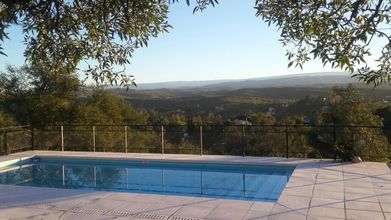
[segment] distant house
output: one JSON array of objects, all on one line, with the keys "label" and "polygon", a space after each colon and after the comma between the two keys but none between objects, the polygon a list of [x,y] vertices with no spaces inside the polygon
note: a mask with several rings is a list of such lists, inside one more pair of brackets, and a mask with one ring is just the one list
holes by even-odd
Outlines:
[{"label": "distant house", "polygon": [[216,106],[215,109],[217,111],[224,111],[225,110],[223,106]]},{"label": "distant house", "polygon": [[275,109],[274,107],[270,107],[269,106],[268,111],[271,115],[275,115],[276,114]]},{"label": "distant house", "polygon": [[248,121],[246,116],[240,116],[236,118],[233,122],[235,125],[252,125],[252,123]]},{"label": "distant house", "polygon": [[313,122],[314,124],[313,119],[305,117],[303,120],[303,124],[310,125],[308,124],[313,124]]},{"label": "distant house", "polygon": [[242,120],[236,119],[232,122],[236,125],[252,125],[252,123],[246,120]]},{"label": "distant house", "polygon": [[186,132],[184,132],[182,137],[182,141],[184,141],[188,139],[189,138],[189,134]]},{"label": "distant house", "polygon": [[383,102],[386,103],[390,102],[391,100],[391,96],[386,96],[383,98]]},{"label": "distant house", "polygon": [[321,107],[321,111],[324,112],[329,112],[330,108],[330,106],[329,105],[325,105]]}]

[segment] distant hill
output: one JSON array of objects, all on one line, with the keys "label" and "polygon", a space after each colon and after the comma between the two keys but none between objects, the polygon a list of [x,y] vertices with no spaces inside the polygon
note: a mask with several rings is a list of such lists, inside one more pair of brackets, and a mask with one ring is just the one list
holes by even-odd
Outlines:
[{"label": "distant hill", "polygon": [[[309,96],[315,97],[326,98],[329,96],[331,89],[335,86],[345,86],[350,83],[354,83],[359,89],[362,95],[376,101],[385,102],[391,102],[391,86],[383,86],[375,89],[349,77],[348,73],[340,73],[321,73],[303,74],[241,80],[213,81],[183,82],[155,83],[156,84],[140,85],[138,88],[127,91],[122,88],[115,88],[111,90],[118,94],[125,103],[131,103],[136,109],[153,110],[162,113],[178,113],[185,114],[189,117],[193,115],[205,115],[211,112],[227,117],[244,114],[249,111],[258,112],[265,112],[270,110],[270,108],[275,109],[278,117],[284,117],[288,115],[302,114],[314,111],[320,106],[306,106],[298,107],[295,103],[299,100]],[[144,89],[146,88],[157,88],[155,89]],[[291,107],[283,107],[287,105]]]},{"label": "distant hill", "polygon": [[[319,106],[313,106],[309,105],[301,106],[293,103],[308,96],[326,98],[330,96],[331,87],[266,87],[264,88],[226,89],[216,90],[206,90],[197,88],[191,89],[165,89],[129,91],[121,90],[113,90],[122,98],[123,102],[132,104],[136,109],[147,110],[153,110],[162,113],[177,113],[184,114],[188,117],[195,115],[205,115],[211,112],[227,117],[231,117],[244,114],[249,111],[258,112],[265,112],[269,111],[271,107],[275,109],[277,113],[276,117],[282,118],[288,115],[297,115],[304,114],[315,111]],[[362,95],[376,101],[385,102],[383,101],[391,102],[390,94],[391,89],[380,88],[376,89],[368,88],[359,88]],[[282,107],[289,104],[289,108]]]},{"label": "distant hill", "polygon": [[350,77],[349,73],[341,72],[323,72],[319,73],[296,74],[271,77],[263,77],[239,80],[218,80],[196,81],[181,81],[139,84],[135,90],[171,89],[186,89],[197,88],[210,90],[233,89],[254,88],[277,87],[328,87],[338,85],[344,85],[350,83],[360,83],[355,79]]},{"label": "distant hill", "polygon": [[357,79],[352,79],[348,73],[339,72],[337,73],[315,73],[307,74],[287,75],[275,77],[261,78],[256,78],[239,81],[225,82],[207,85],[203,88],[216,89],[234,89],[255,88],[278,87],[328,87],[338,85],[343,85],[351,83],[359,83]]},{"label": "distant hill", "polygon": [[149,90],[156,89],[187,89],[191,88],[207,86],[208,85],[221,83],[231,81],[233,80],[207,80],[205,81],[173,81],[167,82],[147,83],[143,83],[137,84],[137,89]]}]

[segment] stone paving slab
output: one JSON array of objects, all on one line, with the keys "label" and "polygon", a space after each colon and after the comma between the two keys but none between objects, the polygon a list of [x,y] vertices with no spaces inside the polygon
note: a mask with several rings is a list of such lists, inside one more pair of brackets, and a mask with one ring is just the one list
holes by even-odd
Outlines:
[{"label": "stone paving slab", "polygon": [[33,219],[171,219],[184,220],[213,219],[251,219],[270,220],[279,219],[283,220],[298,219],[308,220],[317,219],[391,219],[391,173],[389,167],[383,163],[364,162],[360,164],[342,163],[335,163],[328,160],[268,158],[224,156],[174,155],[144,154],[101,153],[32,151],[0,157],[0,162],[34,156],[45,156],[129,159],[166,160],[209,162],[238,163],[297,166],[280,197],[277,202],[253,201],[248,201],[195,197],[113,192],[103,192],[79,190],[0,185],[0,219],[28,218]]}]

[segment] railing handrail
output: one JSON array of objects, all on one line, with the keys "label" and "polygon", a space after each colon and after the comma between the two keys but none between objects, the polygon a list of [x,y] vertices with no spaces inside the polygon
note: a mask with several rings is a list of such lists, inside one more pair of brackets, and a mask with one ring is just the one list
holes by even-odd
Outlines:
[{"label": "railing handrail", "polygon": [[0,130],[6,130],[13,129],[24,128],[28,128],[32,127],[29,125],[21,125],[19,126],[12,126],[4,127],[0,127]]},{"label": "railing handrail", "polygon": [[[280,127],[284,128],[288,126],[289,127],[336,127],[359,128],[386,128],[391,127],[391,125],[365,125],[343,124],[253,124],[249,125],[223,124],[189,124],[185,125],[175,124],[55,124],[51,125],[47,125],[42,128],[55,126],[74,127],[93,127],[91,126],[100,127],[122,127],[126,126],[131,127],[159,127],[163,126],[168,127],[197,127],[201,126],[208,127],[206,126],[217,127],[274,127]],[[23,126],[7,127],[7,128],[30,127],[30,125],[25,125]],[[34,128],[40,128],[36,127],[32,126]]]},{"label": "railing handrail", "polygon": [[[253,124],[249,125],[231,124],[187,124],[189,125],[175,124],[164,125],[158,124],[108,124],[104,125],[78,124],[67,124],[65,125],[57,124],[43,127],[36,127],[29,125],[13,126],[0,128],[1,141],[3,148],[0,148],[0,153],[4,151],[8,154],[13,152],[11,148],[19,150],[13,142],[8,142],[7,137],[14,138],[20,131],[24,131],[24,137],[30,140],[31,145],[29,144],[31,150],[39,149],[39,132],[53,131],[59,135],[60,139],[54,140],[59,143],[52,145],[64,152],[70,146],[73,148],[69,141],[73,134],[69,132],[83,132],[84,145],[88,147],[88,151],[96,151],[103,147],[97,145],[97,142],[103,143],[101,138],[97,139],[98,135],[102,135],[105,132],[120,132],[124,135],[120,138],[125,145],[120,147],[126,154],[130,148],[128,145],[128,137],[132,135],[138,135],[138,128],[146,128],[141,130],[141,132],[145,131],[152,139],[158,137],[160,140],[154,143],[155,144],[160,142],[160,146],[155,145],[154,148],[159,147],[162,154],[174,147],[172,143],[178,144],[174,138],[184,142],[186,140],[185,144],[192,142],[191,144],[199,148],[199,154],[203,155],[205,145],[208,150],[210,146],[224,146],[227,137],[234,138],[233,142],[237,150],[230,151],[236,155],[240,150],[243,156],[246,156],[246,152],[250,152],[253,147],[250,143],[259,143],[253,139],[258,138],[257,133],[278,133],[285,134],[283,139],[278,138],[279,142],[277,147],[284,147],[286,158],[291,157],[297,144],[296,134],[308,135],[303,138],[313,137],[313,131],[323,132],[321,128],[328,133],[325,140],[321,140],[320,144],[332,145],[336,143],[339,133],[348,132],[352,133],[353,145],[356,144],[355,134],[365,130],[362,128],[376,129],[374,134],[380,133],[384,135],[384,129],[389,127],[387,126],[340,124]],[[317,145],[310,146],[315,150]],[[175,133],[183,133],[180,137]],[[235,131],[238,135],[232,135]],[[225,153],[227,152],[221,149],[221,152]],[[333,151],[335,156],[335,150],[333,146]],[[22,146],[23,149],[28,147]],[[215,142],[207,142],[211,140]]]}]

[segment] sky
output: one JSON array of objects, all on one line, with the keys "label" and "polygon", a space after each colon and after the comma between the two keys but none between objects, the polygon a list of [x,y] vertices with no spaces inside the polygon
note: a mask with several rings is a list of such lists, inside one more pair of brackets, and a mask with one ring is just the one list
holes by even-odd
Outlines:
[{"label": "sky", "polygon": [[[193,8],[186,5],[184,0],[170,6],[169,22],[173,27],[170,32],[151,39],[147,47],[136,50],[130,64],[126,68],[128,72],[134,75],[137,83],[176,81],[191,81],[225,79],[241,79],[302,73],[340,71],[328,66],[324,67],[319,61],[312,61],[304,65],[303,69],[291,67],[287,68],[288,61],[285,55],[286,50],[279,42],[279,33],[275,27],[268,27],[262,19],[255,16],[254,0],[221,0],[215,8],[211,7],[204,11],[196,14],[192,13]],[[0,56],[0,70],[4,70],[7,64],[16,65],[22,65],[25,59],[23,55],[24,47],[23,42],[23,36],[20,28],[12,27],[9,31],[11,40],[4,41],[3,47],[8,57]]]}]

